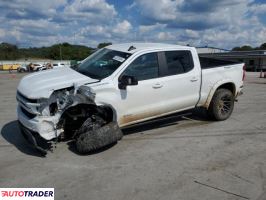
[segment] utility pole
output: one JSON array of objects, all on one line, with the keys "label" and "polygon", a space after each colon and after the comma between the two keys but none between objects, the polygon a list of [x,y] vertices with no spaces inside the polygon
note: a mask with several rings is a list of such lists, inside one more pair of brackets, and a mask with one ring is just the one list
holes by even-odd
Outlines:
[{"label": "utility pole", "polygon": [[61,42],[59,46],[60,50],[60,58],[62,62],[62,53]]}]

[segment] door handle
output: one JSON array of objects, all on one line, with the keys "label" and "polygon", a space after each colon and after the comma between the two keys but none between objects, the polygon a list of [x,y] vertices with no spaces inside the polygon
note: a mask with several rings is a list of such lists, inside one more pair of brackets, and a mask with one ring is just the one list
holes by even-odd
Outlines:
[{"label": "door handle", "polygon": [[163,87],[163,85],[159,83],[157,83],[152,86],[155,90],[156,89]]},{"label": "door handle", "polygon": [[232,67],[230,66],[224,66],[225,69],[230,69]]},{"label": "door handle", "polygon": [[198,78],[194,77],[189,81],[194,82],[198,81]]}]

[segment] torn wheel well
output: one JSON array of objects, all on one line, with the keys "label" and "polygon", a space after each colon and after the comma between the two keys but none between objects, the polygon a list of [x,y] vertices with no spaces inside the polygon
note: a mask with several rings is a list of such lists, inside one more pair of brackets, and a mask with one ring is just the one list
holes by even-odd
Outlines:
[{"label": "torn wheel well", "polygon": [[114,121],[114,112],[112,108],[108,106],[100,106],[96,109],[98,109],[98,114],[99,112],[100,116],[102,116],[105,121],[109,123],[109,122]]},{"label": "torn wheel well", "polygon": [[61,139],[68,139],[72,138],[72,137],[76,130],[78,130],[87,118],[92,117],[96,115],[100,117],[107,123],[113,121],[113,111],[110,107],[106,106],[98,106],[94,104],[78,104],[78,105],[71,107],[64,111],[57,126],[57,127],[65,129],[63,134],[61,134]]}]

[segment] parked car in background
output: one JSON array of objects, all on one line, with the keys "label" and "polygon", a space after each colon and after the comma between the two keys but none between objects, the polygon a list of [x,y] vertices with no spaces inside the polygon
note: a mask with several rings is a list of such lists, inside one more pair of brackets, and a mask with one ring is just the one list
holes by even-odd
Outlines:
[{"label": "parked car in background", "polygon": [[19,71],[20,73],[29,71],[28,68],[29,67],[25,64],[20,65],[17,69],[18,73]]},{"label": "parked car in background", "polygon": [[54,63],[52,66],[52,68],[56,69],[57,68],[65,67],[65,64],[63,63]]},{"label": "parked car in background", "polygon": [[44,70],[44,65],[42,64],[34,63],[36,64],[32,64],[31,67],[33,70],[34,71],[40,71]]},{"label": "parked car in background", "polygon": [[44,65],[36,63],[37,64],[29,63],[31,64],[26,65],[28,64],[23,64],[18,67],[17,70],[17,71],[21,73],[24,72],[32,72],[46,70],[46,67]]},{"label": "parked car in background", "polygon": [[54,64],[48,63],[44,64],[34,63],[29,63],[31,64],[26,65],[28,64],[23,64],[18,67],[17,71],[21,73],[24,72],[33,72],[46,70],[50,69],[54,69],[61,68],[67,66],[63,63],[52,63]]}]

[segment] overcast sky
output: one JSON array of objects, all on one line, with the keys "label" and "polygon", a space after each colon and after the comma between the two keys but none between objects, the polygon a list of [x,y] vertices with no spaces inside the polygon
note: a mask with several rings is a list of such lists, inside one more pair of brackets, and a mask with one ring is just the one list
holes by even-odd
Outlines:
[{"label": "overcast sky", "polygon": [[137,41],[156,42],[162,42],[195,46],[210,46],[230,49],[233,47],[246,44],[252,46],[256,46],[266,42],[266,0],[0,0],[0,42],[8,42],[16,44],[20,47],[37,46],[47,46],[55,43],[64,42],[68,42],[74,44],[80,44],[94,47],[100,42],[111,42],[116,43]]}]

